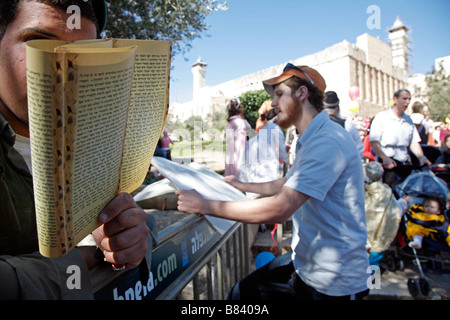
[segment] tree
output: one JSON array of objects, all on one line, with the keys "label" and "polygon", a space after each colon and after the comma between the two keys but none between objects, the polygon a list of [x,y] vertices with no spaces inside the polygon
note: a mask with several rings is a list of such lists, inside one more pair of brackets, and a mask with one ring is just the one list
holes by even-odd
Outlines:
[{"label": "tree", "polygon": [[432,73],[428,75],[426,80],[429,88],[428,93],[428,103],[431,115],[431,118],[435,121],[444,121],[450,109],[450,77],[443,66],[441,65],[438,70],[433,70]]},{"label": "tree", "polygon": [[222,10],[227,10],[227,2],[219,3],[219,0],[107,0],[108,14],[107,24],[103,36],[105,37],[160,40],[169,40],[173,42],[173,55],[180,53],[185,53],[190,50],[192,40],[201,37],[201,33],[205,32],[209,27],[205,22],[205,18],[215,11]]},{"label": "tree", "polygon": [[258,119],[259,115],[258,111],[264,101],[268,100],[272,100],[272,97],[264,90],[258,90],[254,91],[250,91],[246,92],[239,97],[240,102],[244,107],[244,116],[250,124],[253,129],[256,125],[256,120]]}]

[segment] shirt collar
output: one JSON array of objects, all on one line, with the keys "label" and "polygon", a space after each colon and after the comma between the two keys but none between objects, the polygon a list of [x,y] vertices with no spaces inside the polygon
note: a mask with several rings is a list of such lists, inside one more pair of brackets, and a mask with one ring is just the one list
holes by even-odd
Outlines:
[{"label": "shirt collar", "polygon": [[11,148],[14,144],[16,135],[9,123],[3,116],[0,112],[0,141],[4,141],[6,143],[5,147]]},{"label": "shirt collar", "polygon": [[329,120],[329,116],[327,111],[323,110],[313,118],[311,122],[308,125],[304,132],[300,135],[298,139],[298,143],[301,145],[302,144],[307,140],[315,135],[319,129],[323,126],[326,121]]},{"label": "shirt collar", "polygon": [[[4,153],[9,160],[11,164],[17,168],[25,173],[30,174],[28,167],[24,159],[13,147],[15,143],[16,139],[16,134],[10,125],[8,121],[7,121],[0,112],[0,142],[2,145]],[[5,170],[2,168],[0,168],[0,171]],[[0,163],[0,167],[4,165]]]},{"label": "shirt collar", "polygon": [[394,120],[401,121],[407,121],[407,116],[403,111],[401,118],[398,118],[397,116],[392,109],[392,107],[388,109],[388,113],[389,117],[390,118]]}]

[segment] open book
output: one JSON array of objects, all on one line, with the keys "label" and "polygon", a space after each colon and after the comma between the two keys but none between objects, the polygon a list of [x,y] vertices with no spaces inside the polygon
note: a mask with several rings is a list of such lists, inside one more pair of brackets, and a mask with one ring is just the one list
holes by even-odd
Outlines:
[{"label": "open book", "polygon": [[140,186],[145,178],[168,112],[169,79],[171,55],[171,42],[164,41],[106,39],[78,41],[73,43],[53,40],[39,40],[27,42],[26,51],[28,100],[33,179],[40,251],[43,256],[52,257],[64,255],[99,225],[97,219],[104,207],[120,192],[132,192]]}]

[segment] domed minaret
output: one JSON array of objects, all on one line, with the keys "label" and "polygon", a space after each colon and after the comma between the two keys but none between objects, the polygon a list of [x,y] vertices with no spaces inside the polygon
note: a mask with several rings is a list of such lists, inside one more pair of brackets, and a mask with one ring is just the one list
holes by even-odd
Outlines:
[{"label": "domed minaret", "polygon": [[409,43],[408,29],[401,20],[398,15],[393,25],[389,31],[389,38],[391,46],[392,52],[392,59],[393,65],[404,70],[404,74],[405,80],[408,76],[408,67],[409,48],[410,50]]}]

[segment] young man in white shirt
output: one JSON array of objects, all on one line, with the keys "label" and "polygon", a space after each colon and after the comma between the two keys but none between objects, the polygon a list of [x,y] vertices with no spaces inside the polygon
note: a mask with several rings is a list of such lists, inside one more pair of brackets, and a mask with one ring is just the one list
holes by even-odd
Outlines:
[{"label": "young man in white shirt", "polygon": [[[288,64],[281,75],[263,82],[266,91],[273,96],[272,105],[277,113],[277,124],[284,128],[294,125],[300,134],[297,144],[294,164],[285,177],[271,182],[261,183],[242,183],[233,176],[225,177],[226,181],[242,191],[262,194],[268,197],[245,201],[216,201],[206,200],[194,190],[178,190],[178,209],[184,212],[206,214],[251,223],[280,223],[292,216],[293,226],[292,252],[277,258],[238,283],[231,292],[231,299],[343,299],[362,298],[367,294],[368,258],[365,247],[367,235],[365,220],[363,174],[361,161],[352,139],[341,126],[330,120],[327,112],[323,110],[323,96],[326,85],[322,76],[311,67]],[[272,283],[289,283],[292,277],[294,285],[288,290],[281,293]]]}]

